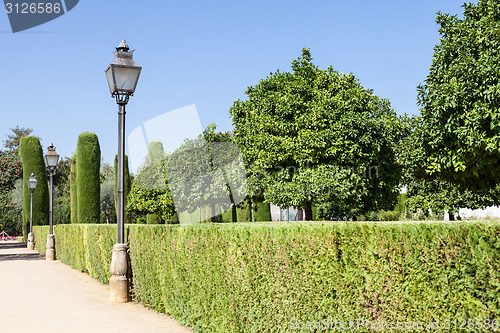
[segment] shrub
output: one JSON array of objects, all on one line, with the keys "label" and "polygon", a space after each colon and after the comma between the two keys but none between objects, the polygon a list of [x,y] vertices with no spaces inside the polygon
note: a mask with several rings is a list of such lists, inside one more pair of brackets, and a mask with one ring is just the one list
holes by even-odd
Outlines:
[{"label": "shrub", "polygon": [[254,200],[252,205],[253,207],[253,214],[254,222],[264,222],[271,221],[271,218],[270,205],[259,200]]},{"label": "shrub", "polygon": [[378,214],[378,219],[381,221],[398,221],[401,215],[401,212],[397,211],[388,211],[381,210]]},{"label": "shrub", "polygon": [[160,224],[161,222],[161,220],[159,216],[155,214],[147,214],[146,220],[147,218],[147,224]]},{"label": "shrub", "polygon": [[89,132],[79,134],[77,146],[76,170],[77,190],[77,215],[78,223],[95,223],[100,221],[100,173],[101,153],[97,135]]},{"label": "shrub", "polygon": [[45,225],[49,224],[49,192],[47,181],[47,174],[43,155],[43,151],[38,138],[33,136],[20,138],[20,154],[23,167],[23,236],[26,240],[29,233],[31,194],[26,183],[33,172],[38,182],[37,186],[33,194],[33,225]]},{"label": "shrub", "polygon": [[388,223],[310,223],[227,224],[219,225],[207,224],[177,227],[163,226],[130,226],[129,231],[135,299],[156,310],[170,315],[198,331],[223,332],[289,332],[291,319],[303,322],[317,322],[327,319],[346,321],[360,319],[389,322],[422,321],[469,318],[497,318],[500,314],[497,273],[500,269],[499,255],[500,223],[424,223],[416,224]]}]

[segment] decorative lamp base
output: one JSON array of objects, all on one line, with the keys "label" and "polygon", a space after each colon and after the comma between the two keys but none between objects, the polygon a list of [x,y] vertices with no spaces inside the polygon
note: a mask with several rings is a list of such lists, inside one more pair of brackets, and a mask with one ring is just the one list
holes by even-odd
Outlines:
[{"label": "decorative lamp base", "polygon": [[34,235],[31,231],[28,235],[27,244],[27,249],[32,250],[34,250]]},{"label": "decorative lamp base", "polygon": [[129,289],[129,278],[130,274],[129,267],[128,245],[118,243],[114,245],[112,252],[112,259],[110,269],[111,277],[109,281],[110,301],[114,303],[125,303],[130,300]]},{"label": "decorative lamp base", "polygon": [[55,237],[53,234],[49,234],[47,237],[46,248],[46,260],[54,260],[56,259],[55,248]]}]

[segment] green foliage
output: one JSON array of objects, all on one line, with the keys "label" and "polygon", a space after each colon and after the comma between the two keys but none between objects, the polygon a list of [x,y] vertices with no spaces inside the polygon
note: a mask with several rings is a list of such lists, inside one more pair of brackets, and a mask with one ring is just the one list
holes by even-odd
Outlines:
[{"label": "green foliage", "polygon": [[7,135],[8,139],[4,141],[5,145],[9,153],[15,155],[19,155],[19,151],[20,143],[21,138],[29,136],[33,131],[31,128],[25,128],[17,126],[13,129],[10,130],[14,133]]},{"label": "green foliage", "polygon": [[14,190],[10,190],[2,189],[0,192],[0,231],[5,231],[9,235],[13,236],[22,234],[22,208],[18,208],[13,202],[12,198]]},{"label": "green foliage", "polygon": [[22,165],[20,157],[16,155],[5,152],[0,151],[0,189],[5,190],[12,189],[16,180],[22,177]]},{"label": "green foliage", "polygon": [[459,208],[468,208],[475,209],[493,205],[500,203],[500,187],[498,186],[481,190],[470,188],[461,184],[453,183],[448,179],[442,179],[436,174],[428,175],[422,167],[426,165],[426,157],[424,153],[426,147],[422,146],[421,138],[425,131],[424,123],[421,117],[406,118],[405,125],[407,134],[403,139],[401,144],[398,148],[398,162],[402,167],[403,171],[401,183],[407,186],[407,200],[406,204],[408,211],[414,213],[419,212],[419,215],[425,218],[429,216],[430,212],[435,215],[442,215],[445,210],[453,214],[457,212]]},{"label": "green foliage", "polygon": [[[37,186],[33,194],[33,225],[47,225],[49,222],[48,213],[49,215],[49,193],[45,163],[43,157],[43,152],[38,138],[33,136],[21,138],[19,151],[23,167],[23,186],[27,182],[33,172],[38,182]],[[30,192],[27,185],[23,187],[23,236],[25,240],[29,232],[30,210]]]},{"label": "green foliage", "polygon": [[[152,141],[150,144],[148,157],[136,175],[128,197],[127,209],[131,212],[142,214],[152,214],[157,216],[161,220],[172,220],[176,214],[174,204],[166,182],[165,174],[163,146],[161,142]],[[148,223],[152,219],[148,216]]]},{"label": "green foliage", "polygon": [[96,134],[88,132],[84,132],[79,135],[77,144],[76,173],[77,195],[77,215],[78,223],[95,223],[100,221],[100,171],[101,153],[98,139]]},{"label": "green foliage", "polygon": [[411,224],[395,223],[373,224],[317,223],[290,223],[203,225],[176,227],[150,226],[131,226],[129,230],[135,299],[158,311],[167,313],[197,331],[224,332],[290,332],[290,320],[317,322],[327,318],[337,321],[346,321],[360,319],[390,322],[407,322],[470,318],[497,318],[500,313],[497,274],[500,268],[499,257],[500,223],[429,223]]},{"label": "green foliage", "polygon": [[[50,231],[50,227],[48,226],[33,226],[34,239],[35,247],[39,252],[44,253],[46,252],[46,246],[47,236],[49,235]],[[56,251],[58,250],[57,238],[56,241]],[[53,227],[55,233],[55,229],[59,226],[55,225]],[[58,255],[57,252],[56,252],[56,256]]]},{"label": "green foliage", "polygon": [[147,224],[160,224],[161,222],[161,220],[159,216],[155,214],[147,214]]},{"label": "green foliage", "polygon": [[304,49],[301,58],[292,62],[292,72],[275,72],[246,91],[249,100],[235,102],[230,110],[236,133],[235,140],[241,147],[245,160],[251,196],[263,196],[266,202],[285,207],[294,206],[306,209],[306,219],[312,219],[310,206],[320,206],[332,218],[352,217],[370,210],[391,208],[397,200],[399,176],[399,168],[395,162],[394,146],[398,143],[401,133],[400,121],[388,101],[373,94],[372,90],[363,88],[354,75],[340,73],[331,68],[320,70],[311,62],[312,58],[308,49]]},{"label": "green foliage", "polygon": [[116,215],[114,195],[114,183],[113,179],[108,179],[101,184],[101,193],[100,197],[101,201],[101,211],[105,218],[105,222],[109,225],[113,212],[115,218],[113,222],[116,223]]},{"label": "green foliage", "polygon": [[[87,273],[100,282],[105,284],[109,283],[110,274],[109,271],[111,261],[112,249],[116,241],[116,227],[105,225],[77,225],[70,224],[66,225],[58,225],[54,226],[54,235],[55,235],[57,259],[69,265],[74,268]],[[48,228],[44,227],[34,227],[35,241],[35,245],[40,252],[45,252],[45,243],[48,232]],[[126,227],[125,232],[125,239],[127,238],[128,230]]]},{"label": "green foliage", "polygon": [[77,193],[76,170],[76,154],[74,154],[72,160],[71,159],[70,174],[70,193],[71,215],[71,223],[75,224],[78,223],[78,214],[77,197],[78,199]]},{"label": "green foliage", "polygon": [[154,214],[165,220],[170,218],[175,214],[174,205],[170,193],[162,189],[149,189],[140,187],[133,184],[129,197],[128,204],[128,210],[138,213],[145,214]]},{"label": "green foliage", "polygon": [[263,222],[272,221],[271,216],[270,205],[257,199],[254,199],[253,203],[252,201],[254,223],[255,222]]},{"label": "green foliage", "polygon": [[163,159],[164,155],[164,150],[162,142],[156,141],[151,141],[149,145],[149,155],[148,155],[151,162]]},{"label": "green foliage", "polygon": [[498,66],[500,55],[498,51],[500,44],[500,6],[498,0],[478,0],[477,5],[470,3],[464,5],[463,19],[459,19],[456,15],[438,13],[436,21],[440,25],[439,32],[441,36],[440,43],[436,46],[430,71],[424,84],[418,87],[418,102],[421,106],[421,115],[420,130],[415,133],[416,154],[420,154],[423,159],[421,171],[441,178],[474,191],[487,191],[495,188],[499,182],[500,166],[500,121],[500,73]]},{"label": "green foliage", "polygon": [[56,171],[53,178],[54,190],[53,219],[56,224],[60,223],[64,224],[71,223],[71,195],[70,191],[71,167],[72,160],[66,157],[64,157],[59,160]]},{"label": "green foliage", "polygon": [[22,164],[19,156],[8,152],[0,151],[0,229],[6,232],[10,235],[18,235],[22,234],[22,211],[20,207],[16,207],[13,201],[13,193],[16,184],[22,177]]}]

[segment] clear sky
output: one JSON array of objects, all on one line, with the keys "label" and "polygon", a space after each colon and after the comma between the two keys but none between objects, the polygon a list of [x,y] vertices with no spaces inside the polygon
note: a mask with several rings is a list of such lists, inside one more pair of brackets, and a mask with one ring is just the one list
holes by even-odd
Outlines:
[{"label": "clear sky", "polygon": [[245,99],[245,90],[278,69],[288,72],[292,60],[300,56],[302,47],[310,48],[315,64],[322,68],[330,66],[341,72],[352,72],[366,88],[373,89],[375,94],[388,99],[398,114],[418,114],[416,87],[425,80],[439,36],[435,18],[437,11],[461,15],[463,2],[450,0],[392,1],[338,1],[334,0],[312,1],[277,0],[231,1],[148,1],[110,0],[100,1],[80,0],[79,4],[68,13],[43,25],[22,32],[12,33],[6,12],[0,13],[0,108],[1,112],[0,135],[2,142],[16,125],[33,128],[33,135],[41,137],[44,150],[52,141],[62,156],[72,156],[76,149],[77,137],[82,132],[89,131],[98,134],[104,162],[111,163],[117,151],[117,105],[109,94],[104,71],[113,58],[112,51],[125,38],[131,49],[135,49],[134,58],[143,68],[136,92],[127,106],[126,131],[128,136],[134,128],[168,111],[195,104],[203,127],[214,122],[220,132],[233,129],[228,110],[236,99]]}]

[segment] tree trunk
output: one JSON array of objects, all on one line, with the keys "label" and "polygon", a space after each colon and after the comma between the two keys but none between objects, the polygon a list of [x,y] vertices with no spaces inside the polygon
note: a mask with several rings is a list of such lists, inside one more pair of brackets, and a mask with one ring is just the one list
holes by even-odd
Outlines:
[{"label": "tree trunk", "polygon": [[312,221],[312,207],[311,202],[307,202],[306,204],[305,211],[305,220],[308,221]]},{"label": "tree trunk", "polygon": [[455,219],[455,218],[454,214],[450,213],[448,213],[449,215],[449,221],[454,221]]},{"label": "tree trunk", "polygon": [[232,221],[234,222],[238,222],[237,219],[237,209],[236,205],[233,204],[232,207]]},{"label": "tree trunk", "polygon": [[211,213],[212,217],[211,218],[211,222],[217,222],[216,215],[216,208],[215,203],[212,203],[211,208]]},{"label": "tree trunk", "polygon": [[302,209],[298,209],[297,216],[297,220],[299,221],[303,221],[304,219],[304,213]]}]

